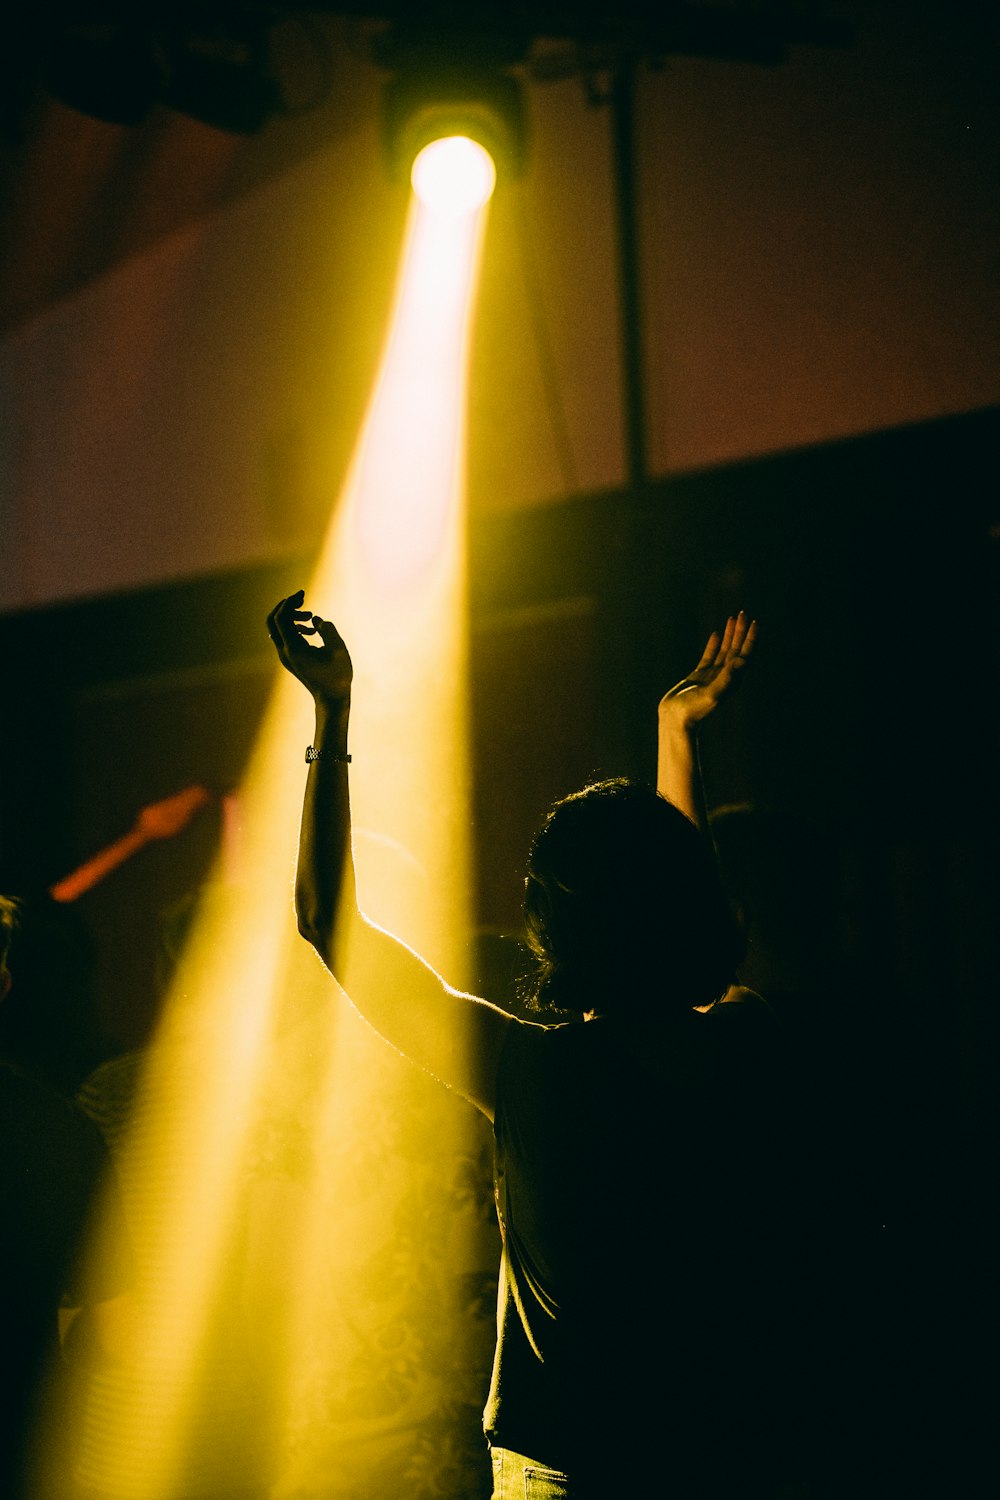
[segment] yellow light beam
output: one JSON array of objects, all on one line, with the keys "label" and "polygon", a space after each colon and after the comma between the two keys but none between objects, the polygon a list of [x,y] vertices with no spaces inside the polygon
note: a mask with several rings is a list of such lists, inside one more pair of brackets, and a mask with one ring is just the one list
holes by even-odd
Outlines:
[{"label": "yellow light beam", "polygon": [[[414,1190],[413,1150],[440,1168],[450,1152],[479,1149],[478,1119],[431,1087],[408,1163],[385,1154],[376,1193],[359,1196],[356,1180],[338,1173],[379,1136],[373,1119],[417,1108],[411,1075],[352,1017],[293,929],[291,884],[311,708],[300,686],[283,677],[274,691],[240,795],[242,871],[238,882],[222,876],[196,927],[144,1067],[139,1103],[120,1167],[137,1259],[134,1354],[125,1367],[80,1371],[58,1430],[47,1435],[38,1496],[60,1493],[67,1469],[110,1500],[188,1500],[222,1473],[233,1483],[266,1480],[274,1497],[301,1493],[336,1457],[329,1448],[340,1439],[355,1456],[346,1493],[367,1493],[380,1432],[364,1412],[341,1412],[336,1422],[316,1394],[335,1383],[366,1312],[344,1298],[377,1303],[385,1289],[364,1285],[365,1246],[385,1244],[389,1217]],[[370,915],[416,946],[455,983],[463,984],[470,916],[464,522],[465,393],[470,322],[485,211],[439,212],[413,198],[389,330],[367,417],[306,600],[337,622],[355,657],[352,783],[361,898]],[[262,1144],[282,1129],[295,1144],[277,1167]],[[426,1314],[441,1321],[449,1294]],[[351,1278],[338,1286],[336,1269],[350,1263]]]},{"label": "yellow light beam", "polygon": [[[440,214],[413,200],[389,336],[368,415],[338,509],[338,519],[312,585],[318,611],[335,619],[353,654],[355,670],[351,733],[352,794],[361,903],[370,915],[424,953],[453,983],[465,983],[471,919],[465,671],[464,430],[468,337],[484,215]],[[362,1204],[332,1176],[311,1198],[294,1283],[298,1298],[289,1323],[286,1493],[293,1496],[315,1471],[318,1452],[338,1466],[347,1493],[363,1493],[391,1435],[378,1418],[341,1406],[331,1426],[328,1392],[342,1389],[344,1369],[363,1336],[379,1339],[378,1306],[390,1320],[400,1320],[402,1309],[373,1282],[371,1266],[413,1193],[413,1161],[441,1164],[477,1143],[478,1120],[401,1067],[373,1057],[364,1030],[341,1024],[321,1133],[364,1159],[372,1112],[371,1074],[383,1067],[381,1108],[412,1119],[408,1170],[381,1173],[376,1201]],[[294,1355],[309,1344],[318,1305],[325,1305],[339,1338],[309,1362]],[[390,839],[416,863],[396,859],[394,878],[378,855]],[[449,1308],[440,1302],[423,1316],[446,1320]],[[330,1264],[341,1267],[339,1285],[329,1290]]]}]

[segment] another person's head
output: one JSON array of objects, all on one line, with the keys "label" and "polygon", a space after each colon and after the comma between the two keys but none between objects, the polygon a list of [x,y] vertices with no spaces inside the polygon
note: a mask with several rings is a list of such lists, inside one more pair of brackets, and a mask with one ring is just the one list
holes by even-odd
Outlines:
[{"label": "another person's head", "polygon": [[9,955],[14,933],[18,924],[19,903],[14,899],[0,894],[0,1001],[6,996],[11,984],[11,976],[8,964]]},{"label": "another person's head", "polygon": [[555,804],[532,843],[529,856],[524,905],[527,942],[538,964],[534,990],[540,1003],[572,1011],[599,1014],[681,1011],[713,1003],[731,984],[744,951],[743,939],[718,880],[710,844],[677,808],[650,788],[622,779],[593,784]]}]

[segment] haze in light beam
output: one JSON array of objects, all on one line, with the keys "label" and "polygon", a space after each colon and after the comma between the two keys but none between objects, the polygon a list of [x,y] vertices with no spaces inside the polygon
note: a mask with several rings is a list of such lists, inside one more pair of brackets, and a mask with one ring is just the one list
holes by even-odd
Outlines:
[{"label": "haze in light beam", "polygon": [[[482,1214],[474,1197],[445,1224],[441,1197],[421,1200],[434,1254],[408,1278],[399,1274],[399,1224],[412,1222],[416,1179],[445,1183],[455,1160],[479,1164],[488,1150],[480,1118],[389,1050],[358,1020],[295,932],[291,898],[296,832],[312,718],[306,692],[281,674],[241,791],[241,867],[218,870],[216,894],[204,906],[143,1074],[133,1129],[119,1163],[137,1261],[136,1332],[132,1357],[121,1369],[81,1372],[57,1431],[49,1434],[40,1493],[55,1493],[68,1466],[96,1490],[128,1500],[186,1500],[217,1472],[235,1489],[253,1483],[274,1498],[308,1493],[335,1474],[347,1494],[373,1494],[396,1482],[387,1443],[386,1368],[380,1364],[374,1394],[359,1372],[387,1326],[397,1338],[419,1316],[435,1325],[416,1345],[440,1348],[453,1362],[445,1375],[423,1375],[405,1400],[437,1412],[480,1375],[482,1357],[456,1289],[483,1266]],[[306,601],[337,623],[355,658],[352,793],[360,896],[366,912],[419,949],[456,985],[466,981],[470,908],[465,670],[464,423],[468,338],[484,215],[439,215],[413,200],[385,350],[363,430]],[[405,1160],[388,1143],[387,1130],[406,1140]]]}]

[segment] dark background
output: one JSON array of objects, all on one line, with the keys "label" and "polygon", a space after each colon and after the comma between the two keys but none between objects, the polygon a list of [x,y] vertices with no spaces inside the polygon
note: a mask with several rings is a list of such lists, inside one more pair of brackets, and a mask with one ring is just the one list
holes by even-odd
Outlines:
[{"label": "dark background", "polygon": [[[533,477],[526,503],[491,510],[530,439],[505,429],[496,391],[524,380],[521,347],[507,349],[507,261],[486,270],[480,385],[472,409],[471,674],[478,916],[482,928],[516,933],[525,846],[548,803],[597,774],[653,775],[656,698],[694,663],[710,628],[741,605],[760,619],[760,648],[744,689],[705,732],[704,761],[710,803],[747,799],[789,810],[819,829],[825,867],[802,866],[802,884],[829,908],[830,967],[843,976],[841,1027],[856,1061],[882,1101],[871,1150],[893,1175],[891,1236],[883,1255],[897,1293],[896,1389],[884,1401],[909,1415],[895,1430],[898,1467],[880,1493],[974,1494],[957,1476],[992,1423],[978,1371],[992,1362],[993,1028],[996,993],[998,409],[965,410],[995,398],[986,279],[996,195],[984,189],[997,140],[983,62],[996,29],[980,6],[883,2],[845,7],[860,23],[855,72],[800,49],[788,73],[765,76],[787,113],[762,111],[756,74],[675,69],[645,79],[648,117],[638,151],[650,467],[672,477],[591,493],[564,463],[564,498],[549,503]],[[275,600],[310,576],[309,530],[290,520],[303,494],[261,434],[276,471],[274,545],[302,536],[300,555],[79,603],[53,602],[0,617],[7,680],[0,750],[0,891],[38,893],[130,828],[140,808],[195,781],[220,796],[239,784],[274,670],[262,621]],[[31,329],[63,298],[276,178],[372,116],[373,78],[347,66],[322,106],[240,145],[161,104],[142,127],[102,130],[46,98],[36,68],[54,4],[21,10],[0,63],[7,107],[0,144],[0,329],[24,343],[30,375]],[[66,1079],[148,1038],[157,1015],[156,956],[163,913],[203,881],[221,841],[217,800],[175,839],[149,845],[73,908],[94,957],[91,991],[46,1020]],[[598,328],[620,274],[604,221],[577,210],[583,173],[558,159],[556,130],[540,152],[539,197],[555,204],[539,253],[553,320],[556,392],[580,473],[627,470],[587,445],[619,355],[575,338]],[[152,576],[177,578],[178,542],[143,496],[132,517]],[[13,449],[43,413],[62,353],[40,344],[38,389],[13,393]],[[193,407],[170,445],[205,439],[197,404],[225,363],[213,344],[213,360],[182,367]],[[69,561],[115,550],[121,538],[67,525]],[[356,298],[384,245],[359,245],[345,284]],[[238,416],[226,443],[244,441],[259,410],[240,390]],[[105,472],[63,476],[75,511]],[[367,378],[351,378],[344,429],[349,444]],[[712,457],[771,446],[786,451],[715,468]],[[207,485],[186,502],[213,515],[224,500]],[[314,534],[325,524],[330,465],[325,458]],[[102,412],[103,367],[79,407]],[[930,1482],[920,1466],[930,1444],[946,1468]],[[51,495],[28,492],[50,530]],[[300,370],[311,343],[299,337],[288,360]],[[816,434],[870,432],[817,447]],[[899,415],[934,419],[885,429]],[[293,242],[295,276],[309,259]]]},{"label": "dark background", "polygon": [[[596,774],[654,775],[655,700],[690,668],[714,622],[741,605],[760,619],[760,646],[749,685],[704,737],[703,760],[711,803],[749,799],[790,809],[822,827],[837,851],[842,908],[837,926],[853,956],[887,979],[911,1017],[934,1018],[968,1097],[981,1092],[982,1036],[991,1014],[997,744],[995,705],[997,532],[993,481],[997,414],[987,412],[652,485],[641,515],[622,492],[583,496],[521,514],[478,517],[470,536],[476,846],[480,923],[516,931],[526,842],[549,802]],[[3,890],[47,886],[130,828],[140,807],[195,781],[220,794],[238,785],[273,671],[262,620],[274,601],[304,577],[312,559],[271,566],[7,618],[0,625],[9,676],[0,797]],[[151,845],[80,902],[100,951],[99,1012],[111,1045],[134,1045],[152,1021],[150,968],[159,913],[199,882],[219,844],[219,811],[213,805],[176,839]]]}]

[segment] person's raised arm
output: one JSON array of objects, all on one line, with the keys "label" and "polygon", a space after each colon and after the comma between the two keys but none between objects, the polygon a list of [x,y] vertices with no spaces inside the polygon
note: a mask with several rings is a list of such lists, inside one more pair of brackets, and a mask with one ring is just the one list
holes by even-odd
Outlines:
[{"label": "person's raised arm", "polygon": [[314,947],[355,1006],[374,1029],[396,1048],[493,1118],[497,1064],[509,1016],[484,1001],[454,990],[410,948],[365,918],[358,907],[351,839],[348,736],[353,670],[347,647],[333,624],[305,609],[301,590],[279,604],[268,617],[268,630],[281,662],[311,693],[315,706],[315,732],[303,806],[296,879],[296,911],[300,932]]},{"label": "person's raised arm", "polygon": [[662,697],[658,711],[657,790],[685,813],[703,832],[708,833],[708,822],[699,762],[698,738],[701,725],[732,690],[746,665],[756,638],[757,626],[742,612],[728,619],[722,633],[713,632],[695,669]]}]

